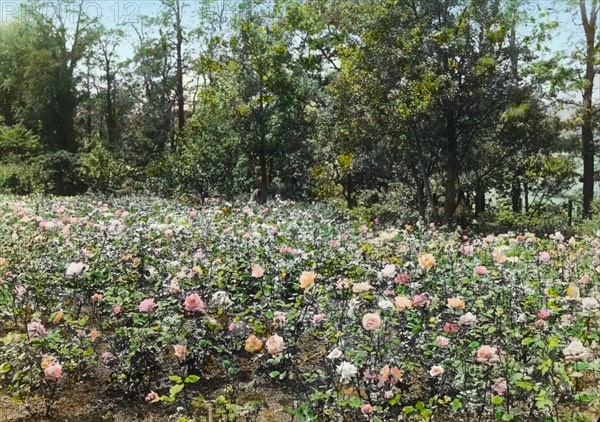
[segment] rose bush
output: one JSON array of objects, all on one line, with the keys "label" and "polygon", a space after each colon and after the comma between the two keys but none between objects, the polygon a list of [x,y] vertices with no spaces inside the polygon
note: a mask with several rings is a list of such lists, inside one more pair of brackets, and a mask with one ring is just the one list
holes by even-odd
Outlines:
[{"label": "rose bush", "polygon": [[[0,198],[0,296],[3,346],[0,350],[0,383],[14,398],[27,403],[44,396],[48,413],[68,382],[100,382],[149,406],[165,406],[178,401],[177,412],[190,419],[206,416],[208,404],[218,409],[232,409],[227,400],[248,384],[277,387],[289,392],[289,412],[303,419],[368,419],[372,420],[477,418],[509,420],[541,420],[560,417],[580,404],[589,412],[598,407],[600,284],[600,240],[593,238],[566,239],[559,233],[545,239],[526,233],[469,238],[430,227],[385,228],[374,224],[360,224],[326,207],[277,202],[264,209],[216,202],[195,210],[167,200],[131,197],[113,200],[110,204],[88,197],[62,199]],[[198,380],[216,379],[227,388],[227,394],[211,390]]]}]

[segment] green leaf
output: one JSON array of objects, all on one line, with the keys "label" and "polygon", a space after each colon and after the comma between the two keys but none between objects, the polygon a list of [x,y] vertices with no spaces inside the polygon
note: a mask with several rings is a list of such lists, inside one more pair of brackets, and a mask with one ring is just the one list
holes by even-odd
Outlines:
[{"label": "green leaf", "polygon": [[420,411],[420,413],[421,417],[425,420],[429,420],[429,419],[433,413],[434,412],[430,409],[424,409]]},{"label": "green leaf", "polygon": [[470,349],[476,349],[481,345],[479,344],[481,343],[474,341],[470,343],[469,346]]},{"label": "green leaf", "polygon": [[353,397],[349,402],[350,407],[355,408],[357,408],[361,406],[362,402],[362,400],[358,397]]},{"label": "green leaf", "polygon": [[530,337],[525,337],[521,342],[522,345],[528,345],[534,342],[534,339]]},{"label": "green leaf", "polygon": [[178,384],[174,385],[170,388],[169,393],[171,397],[175,397],[184,387],[184,384]]},{"label": "green leaf", "polygon": [[169,380],[178,384],[181,384],[183,382],[181,377],[173,375],[172,375],[168,377]]},{"label": "green leaf", "polygon": [[415,410],[416,409],[412,406],[405,406],[402,410],[403,413],[405,414],[409,414],[414,412]]},{"label": "green leaf", "polygon": [[456,398],[450,403],[450,405],[453,411],[456,411],[462,407],[462,403],[461,403],[460,399]]},{"label": "green leaf", "polygon": [[195,383],[199,381],[200,379],[200,377],[196,375],[190,375],[186,377],[184,382],[188,384],[191,383]]},{"label": "green leaf", "polygon": [[269,372],[271,373],[269,374],[271,378],[275,378],[279,377],[281,373],[279,372],[281,371],[271,371],[273,372]]},{"label": "green leaf", "polygon": [[504,401],[502,397],[498,395],[494,395],[496,396],[492,396],[491,401],[493,404],[497,405],[501,405],[503,402]]},{"label": "green leaf", "polygon": [[548,339],[548,346],[550,350],[552,350],[558,347],[560,340],[561,339],[557,336],[550,336]]}]

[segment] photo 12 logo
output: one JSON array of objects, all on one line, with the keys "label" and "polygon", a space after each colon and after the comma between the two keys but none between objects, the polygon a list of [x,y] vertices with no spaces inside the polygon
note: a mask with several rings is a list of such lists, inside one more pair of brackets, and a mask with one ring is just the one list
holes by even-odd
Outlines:
[{"label": "photo 12 logo", "polygon": [[0,23],[7,23],[13,20],[32,21],[37,17],[42,16],[50,19],[58,17],[65,23],[76,23],[80,16],[84,16],[89,19],[96,19],[105,23],[112,22],[116,24],[126,24],[139,22],[142,14],[142,6],[155,2],[151,1],[89,1],[68,2],[64,1],[38,1],[32,2],[0,0]]}]

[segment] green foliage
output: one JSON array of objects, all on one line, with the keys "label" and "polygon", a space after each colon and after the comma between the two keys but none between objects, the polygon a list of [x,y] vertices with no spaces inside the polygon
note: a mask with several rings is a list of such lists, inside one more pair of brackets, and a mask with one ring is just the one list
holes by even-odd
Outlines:
[{"label": "green foliage", "polygon": [[28,161],[40,152],[40,138],[21,124],[10,126],[3,125],[0,118],[0,155],[2,163],[24,161]]},{"label": "green foliage", "polygon": [[9,126],[0,123],[0,190],[9,193],[24,195],[43,191],[44,185],[46,180],[44,172],[38,160],[38,155],[41,149],[39,137],[24,127],[20,124]]},{"label": "green foliage", "polygon": [[576,230],[575,227],[569,225],[566,203],[558,205],[548,202],[536,206],[535,212],[527,214],[514,213],[506,200],[500,200],[493,209],[483,214],[478,218],[477,223],[474,228],[482,233],[495,233],[504,231],[521,232],[528,232],[535,233],[541,236],[552,234],[556,231],[561,231],[565,236],[575,234]]},{"label": "green foliage", "polygon": [[121,190],[129,175],[132,169],[120,158],[106,147],[103,142],[97,140],[92,142],[90,151],[85,153],[80,154],[78,162],[82,181],[87,185],[90,190],[104,193],[115,192]]},{"label": "green foliage", "polygon": [[56,195],[71,195],[84,192],[86,188],[85,184],[81,181],[79,166],[76,155],[60,149],[59,151],[48,153],[40,157],[39,162],[45,178],[45,184],[44,191]]}]

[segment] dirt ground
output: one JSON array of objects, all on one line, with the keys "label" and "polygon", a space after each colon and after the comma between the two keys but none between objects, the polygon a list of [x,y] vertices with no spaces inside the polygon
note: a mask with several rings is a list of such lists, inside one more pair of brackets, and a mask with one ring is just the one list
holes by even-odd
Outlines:
[{"label": "dirt ground", "polygon": [[[179,417],[183,415],[175,406],[168,406],[161,403],[146,403],[142,401],[134,401],[112,395],[101,387],[92,383],[82,383],[76,386],[68,386],[54,405],[49,417],[38,416],[34,417],[28,412],[24,403],[15,403],[10,396],[0,393],[0,422],[99,422],[103,421],[124,422],[158,422],[177,421]],[[240,404],[253,400],[263,401],[263,405],[250,415],[246,416],[236,416],[235,421],[278,422],[287,422],[293,420],[290,415],[284,411],[285,398],[280,391],[267,389],[258,393],[239,395],[236,401]],[[202,422],[209,422],[221,420],[212,409],[204,408],[200,417]],[[43,405],[41,401],[32,400],[28,405],[42,413]]]}]

